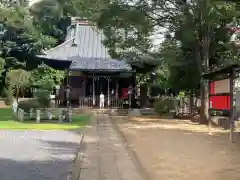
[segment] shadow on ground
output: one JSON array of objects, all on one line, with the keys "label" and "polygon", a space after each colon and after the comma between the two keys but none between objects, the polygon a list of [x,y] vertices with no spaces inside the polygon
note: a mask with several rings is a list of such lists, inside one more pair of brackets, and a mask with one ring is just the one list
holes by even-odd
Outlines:
[{"label": "shadow on ground", "polygon": [[1,179],[4,180],[33,180],[66,180],[69,173],[69,164],[72,162],[68,160],[59,160],[55,159],[54,161],[18,161],[10,159],[0,159],[0,169]]},{"label": "shadow on ground", "polygon": [[[35,142],[37,142],[36,146],[33,150],[32,147],[25,146],[26,150],[22,150],[23,147],[19,145],[18,147],[13,146],[12,148],[18,148],[18,150],[11,151],[9,150],[12,153],[8,153],[5,149],[4,153],[7,155],[7,159],[3,153],[0,158],[0,170],[1,180],[58,180],[66,180],[68,176],[72,170],[73,166],[73,161],[75,157],[77,150],[80,147],[78,142],[55,141],[50,138],[43,138],[39,139],[35,138]],[[41,146],[37,145],[37,144],[41,144]],[[35,152],[32,151],[35,150]]]},{"label": "shadow on ground", "polygon": [[[200,128],[202,131],[198,131],[199,125],[188,125],[184,124],[182,125],[171,123],[169,124],[165,122],[139,122],[123,120],[124,121],[115,121],[118,125],[119,129],[123,133],[126,140],[131,148],[137,156],[140,162],[148,174],[151,180],[157,180],[161,179],[168,180],[172,179],[183,180],[201,180],[205,179],[218,180],[223,180],[227,179],[235,180],[239,180],[240,174],[240,142],[234,144],[229,141],[229,135],[226,133],[218,133],[213,136],[207,134],[206,128]],[[192,127],[195,130],[191,130]]]}]

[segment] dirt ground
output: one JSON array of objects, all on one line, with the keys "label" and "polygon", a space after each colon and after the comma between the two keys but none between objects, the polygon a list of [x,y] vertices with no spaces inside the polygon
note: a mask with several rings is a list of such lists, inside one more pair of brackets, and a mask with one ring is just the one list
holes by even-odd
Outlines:
[{"label": "dirt ground", "polygon": [[0,101],[0,108],[4,108],[9,107],[3,102],[5,101]]},{"label": "dirt ground", "polygon": [[150,180],[220,180],[224,180],[228,179],[233,180],[240,180],[240,137],[238,138],[239,143],[233,143],[229,142],[229,136],[227,132],[220,129],[213,129],[216,135],[208,135],[208,131],[207,127],[198,125],[179,122],[177,123],[169,123],[165,121],[161,122],[157,120],[151,120],[137,119],[130,121],[121,119],[115,120],[120,130],[123,134],[128,143],[128,144],[135,153]]}]

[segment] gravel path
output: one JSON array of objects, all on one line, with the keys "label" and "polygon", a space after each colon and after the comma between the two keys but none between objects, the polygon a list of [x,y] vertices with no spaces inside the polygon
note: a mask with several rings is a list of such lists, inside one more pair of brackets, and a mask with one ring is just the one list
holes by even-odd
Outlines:
[{"label": "gravel path", "polygon": [[72,165],[75,154],[80,142],[80,136],[77,132],[63,131],[0,131],[0,153],[0,180],[66,180],[68,174]]},{"label": "gravel path", "polygon": [[194,124],[176,123],[166,122],[147,120],[126,121],[122,120],[117,121],[119,128],[124,135],[129,145],[135,153],[143,167],[146,171],[150,180],[224,180],[228,179],[233,180],[240,180],[240,158],[239,154],[240,146],[240,137],[237,143],[230,143],[228,134],[219,132],[212,136],[208,135],[208,129],[207,127]]}]

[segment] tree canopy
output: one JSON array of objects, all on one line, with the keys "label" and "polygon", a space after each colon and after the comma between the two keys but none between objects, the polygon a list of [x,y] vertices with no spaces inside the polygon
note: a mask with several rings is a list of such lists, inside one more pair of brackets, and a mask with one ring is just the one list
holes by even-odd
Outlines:
[{"label": "tree canopy", "polygon": [[[50,48],[59,44],[63,41],[66,35],[66,28],[70,23],[70,16],[81,16],[87,18],[100,29],[104,32],[106,38],[103,43],[108,49],[109,53],[113,58],[126,59],[136,69],[139,76],[148,76],[151,71],[155,71],[157,76],[157,83],[167,89],[172,89],[177,92],[182,91],[200,90],[202,102],[202,115],[206,114],[208,108],[206,103],[208,94],[207,84],[201,77],[202,73],[206,72],[213,68],[216,68],[239,61],[239,42],[237,37],[240,37],[240,33],[236,33],[232,30],[240,25],[239,21],[240,11],[240,3],[236,0],[227,1],[219,0],[154,0],[150,1],[144,0],[129,1],[115,0],[43,0],[36,3],[29,8],[24,0],[19,0],[16,4],[1,3],[0,12],[1,29],[2,29],[1,37],[0,56],[4,64],[2,68],[2,79],[5,79],[6,70],[21,69],[31,72],[34,77],[32,82],[36,82],[43,81],[43,75],[51,74],[49,82],[57,84],[64,74],[52,70],[47,67],[41,65],[36,56],[41,50]],[[234,43],[229,39],[234,36]]]}]

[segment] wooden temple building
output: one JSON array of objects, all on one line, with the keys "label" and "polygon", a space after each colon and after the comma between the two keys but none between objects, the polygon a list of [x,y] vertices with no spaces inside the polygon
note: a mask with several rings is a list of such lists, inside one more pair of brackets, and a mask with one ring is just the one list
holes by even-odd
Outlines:
[{"label": "wooden temple building", "polygon": [[125,101],[129,101],[129,89],[135,88],[135,73],[130,65],[124,60],[112,59],[108,53],[108,49],[104,46],[102,42],[105,38],[103,33],[85,19],[73,17],[71,20],[71,25],[67,30],[67,35],[65,41],[61,44],[49,50],[45,51],[43,55],[39,55],[39,58],[46,64],[56,69],[66,70],[67,75],[64,81],[61,85],[57,98],[61,101],[66,100],[65,91],[66,87],[68,86],[70,90],[70,94],[69,98],[71,102],[76,104],[79,103],[87,104],[91,106],[98,106],[99,96],[102,92],[105,96],[105,105],[110,107],[113,102],[118,100]]}]

